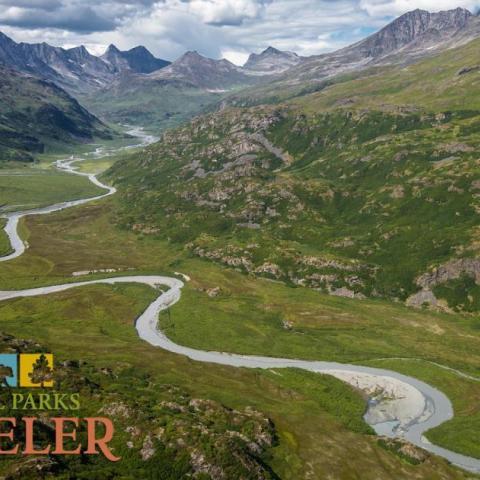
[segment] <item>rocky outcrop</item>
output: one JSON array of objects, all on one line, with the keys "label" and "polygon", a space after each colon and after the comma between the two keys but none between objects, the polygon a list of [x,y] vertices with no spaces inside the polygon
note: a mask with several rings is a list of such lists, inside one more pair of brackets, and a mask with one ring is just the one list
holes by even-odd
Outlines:
[{"label": "rocky outcrop", "polygon": [[357,293],[345,287],[340,287],[342,288],[335,289],[330,292],[330,295],[340,297],[355,299],[363,299],[367,298],[361,293]]},{"label": "rocky outcrop", "polygon": [[480,259],[472,258],[463,258],[450,261],[433,269],[429,272],[423,274],[416,279],[416,284],[422,289],[406,299],[406,305],[417,308],[427,305],[436,308],[440,308],[444,309],[432,290],[437,286],[462,277],[467,276],[473,278],[477,284],[480,284]]},{"label": "rocky outcrop", "polygon": [[408,297],[406,301],[406,305],[408,306],[417,308],[425,305],[429,305],[433,307],[436,307],[438,303],[438,300],[433,293],[433,292],[427,289],[424,289]]},{"label": "rocky outcrop", "polygon": [[294,160],[290,154],[275,146],[263,135],[260,133],[256,133],[251,135],[252,139],[258,142],[268,151],[274,155],[282,161],[287,166],[291,164]]},{"label": "rocky outcrop", "polygon": [[417,285],[425,290],[430,290],[437,285],[459,278],[464,275],[474,278],[476,283],[480,283],[480,259],[472,258],[463,258],[450,261],[433,269],[432,271],[424,274],[417,278],[416,283]]}]

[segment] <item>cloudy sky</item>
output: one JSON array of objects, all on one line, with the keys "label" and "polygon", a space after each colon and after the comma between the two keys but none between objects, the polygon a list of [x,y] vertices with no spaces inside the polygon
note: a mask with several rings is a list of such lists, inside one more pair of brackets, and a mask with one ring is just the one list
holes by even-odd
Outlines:
[{"label": "cloudy sky", "polygon": [[356,41],[377,30],[398,15],[417,8],[433,11],[464,7],[476,12],[480,1],[468,0],[138,0],[0,0],[0,30],[17,41],[36,42],[45,41],[53,45],[67,47],[83,44],[93,53],[101,53],[111,42],[124,50],[140,44],[144,45],[161,58],[173,60],[188,50],[194,50],[213,58],[225,57],[238,64],[244,63],[249,52],[259,52],[270,45],[280,49],[291,50],[303,55],[323,53]]}]

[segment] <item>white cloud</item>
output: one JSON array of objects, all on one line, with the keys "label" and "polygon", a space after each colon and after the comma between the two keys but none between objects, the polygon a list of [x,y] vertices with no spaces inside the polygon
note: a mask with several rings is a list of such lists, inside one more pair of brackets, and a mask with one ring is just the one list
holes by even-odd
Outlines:
[{"label": "white cloud", "polygon": [[366,10],[370,16],[385,16],[400,15],[409,11],[417,9],[421,9],[433,12],[437,12],[443,10],[447,10],[462,7],[468,9],[473,12],[478,6],[480,2],[473,0],[388,0],[360,0],[360,7]]},{"label": "white cloud", "polygon": [[221,56],[226,59],[238,66],[243,66],[246,62],[247,61],[249,56],[249,52],[236,50],[222,50],[221,52]]},{"label": "white cloud", "polygon": [[264,10],[264,2],[257,0],[191,0],[188,4],[188,8],[191,13],[197,16],[205,23],[216,25],[241,25],[245,20],[258,18]]}]

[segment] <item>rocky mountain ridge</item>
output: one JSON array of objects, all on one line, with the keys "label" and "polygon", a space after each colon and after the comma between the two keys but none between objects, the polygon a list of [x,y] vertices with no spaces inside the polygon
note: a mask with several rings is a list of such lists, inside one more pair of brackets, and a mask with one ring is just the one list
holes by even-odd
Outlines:
[{"label": "rocky mountain ridge", "polygon": [[154,57],[149,50],[142,46],[138,46],[126,51],[119,50],[115,45],[111,44],[106,51],[100,58],[105,62],[114,67],[117,72],[125,71],[129,71],[134,73],[147,74],[163,68],[171,64],[171,62]]},{"label": "rocky mountain ridge", "polygon": [[471,38],[477,37],[480,20],[466,9],[458,8],[457,9],[435,13],[417,9],[401,16],[376,33],[356,44],[343,50],[343,52],[355,52],[366,58],[380,59],[394,52],[414,53],[434,47],[438,50],[451,45],[450,43],[454,38],[462,33],[470,33]]},{"label": "rocky mountain ridge", "polygon": [[182,82],[195,87],[207,89],[217,89],[228,88],[236,84],[244,84],[249,82],[249,78],[240,67],[238,67],[226,59],[216,60],[205,57],[201,55],[196,51],[189,51],[167,67],[152,73],[147,78],[156,81],[160,80]]},{"label": "rocky mountain ridge", "polygon": [[225,59],[217,60],[204,57],[197,52],[188,52],[172,63],[156,58],[144,47],[136,47],[127,51],[121,51],[112,44],[100,58],[90,54],[84,46],[68,49],[53,47],[45,43],[39,44],[17,43],[0,32],[0,64],[50,80],[75,95],[81,95],[110,90],[113,97],[124,93],[119,86],[127,82],[134,89],[151,88],[151,84],[166,84],[215,92],[235,89],[259,84],[259,89],[273,81],[271,88],[276,91],[279,85],[296,85],[311,82],[320,82],[342,73],[361,70],[369,66],[410,62],[422,56],[430,56],[440,51],[463,44],[480,35],[480,18],[465,9],[458,8],[453,10],[432,13],[419,9],[406,13],[364,40],[335,52],[309,57],[301,57],[296,54],[269,47],[259,54],[252,53],[243,67],[237,66]]},{"label": "rocky mountain ridge", "polygon": [[126,52],[122,52],[112,45],[101,58],[93,55],[83,46],[66,49],[52,46],[46,43],[35,44],[17,43],[6,35],[0,32],[0,65],[50,81],[74,94],[82,93],[106,87],[119,74],[126,71],[136,73],[148,73],[157,68],[162,68],[170,63],[163,60],[157,59],[143,47],[137,47]]},{"label": "rocky mountain ridge", "polygon": [[465,9],[456,9],[434,13],[419,9],[406,13],[394,20],[379,31],[356,43],[334,52],[303,58],[300,62],[273,79],[271,84],[261,85],[232,96],[232,105],[248,105],[264,103],[265,99],[272,101],[281,95],[287,98],[323,89],[341,76],[347,74],[361,75],[369,69],[395,65],[408,65],[466,44],[480,36],[480,17]]}]

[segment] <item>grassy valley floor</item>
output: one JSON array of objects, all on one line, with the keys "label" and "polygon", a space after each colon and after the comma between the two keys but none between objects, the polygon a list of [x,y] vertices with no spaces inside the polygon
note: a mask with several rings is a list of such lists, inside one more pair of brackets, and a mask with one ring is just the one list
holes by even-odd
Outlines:
[{"label": "grassy valley floor", "polygon": [[[0,214],[9,212],[33,209],[69,200],[74,200],[86,197],[100,195],[104,190],[93,185],[87,178],[68,174],[56,171],[51,168],[38,168],[27,166],[20,168],[6,168],[0,169]],[[7,255],[11,249],[10,243],[3,229],[5,225],[5,219],[0,218],[0,255]]]},{"label": "grassy valley floor", "polygon": [[11,170],[0,170],[0,205],[2,205],[2,212],[8,212],[33,209],[69,200],[75,200],[86,197],[100,195],[105,191],[94,185],[86,178],[56,171],[52,169],[26,168]]},{"label": "grassy valley floor", "polygon": [[[110,200],[48,215],[28,218],[21,225],[30,247],[24,256],[0,266],[0,289],[16,289],[80,279],[71,273],[85,270],[116,269],[120,272],[170,274],[177,271],[190,275],[193,280],[186,284],[181,300],[161,322],[172,340],[197,347],[229,351],[376,364],[417,376],[442,389],[454,402],[456,418],[430,434],[432,441],[480,457],[475,441],[480,427],[477,421],[480,385],[424,363],[391,360],[388,364],[377,359],[387,357],[421,357],[474,373],[478,348],[475,317],[442,315],[409,310],[402,306],[382,301],[356,301],[329,297],[307,289],[287,287],[281,284],[249,277],[188,255],[180,247],[112,227]],[[20,299],[0,304],[2,330],[23,337],[32,337],[46,344],[60,357],[74,356],[108,366],[121,363],[151,375],[158,382],[174,383],[194,394],[217,400],[234,409],[251,404],[272,418],[277,428],[280,442],[272,451],[271,467],[282,478],[343,478],[401,478],[472,478],[433,456],[415,466],[383,448],[361,419],[365,404],[350,388],[333,379],[296,371],[251,371],[199,364],[152,347],[139,340],[132,322],[152,298],[153,292],[140,286],[95,286],[41,298]],[[220,286],[219,295],[212,298],[207,291]],[[459,350],[467,352],[461,359],[455,359],[454,352]]]}]

